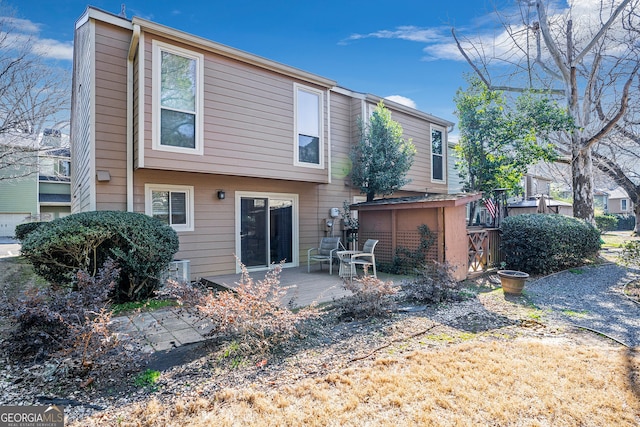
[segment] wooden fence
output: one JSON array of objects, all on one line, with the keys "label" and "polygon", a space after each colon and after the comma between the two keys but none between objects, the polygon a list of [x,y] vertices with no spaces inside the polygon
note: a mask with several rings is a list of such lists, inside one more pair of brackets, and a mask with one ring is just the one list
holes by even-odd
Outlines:
[{"label": "wooden fence", "polygon": [[498,267],[504,259],[504,255],[501,250],[500,245],[501,237],[499,228],[470,228],[467,230],[469,249],[469,264],[468,266],[470,274],[478,274],[490,268]]}]

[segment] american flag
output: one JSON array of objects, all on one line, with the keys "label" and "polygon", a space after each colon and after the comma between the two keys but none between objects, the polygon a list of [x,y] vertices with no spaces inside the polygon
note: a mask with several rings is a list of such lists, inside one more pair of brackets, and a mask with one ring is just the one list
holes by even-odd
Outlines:
[{"label": "american flag", "polygon": [[489,199],[484,199],[484,204],[492,218],[496,218],[497,209],[496,205],[492,199],[488,198]]}]

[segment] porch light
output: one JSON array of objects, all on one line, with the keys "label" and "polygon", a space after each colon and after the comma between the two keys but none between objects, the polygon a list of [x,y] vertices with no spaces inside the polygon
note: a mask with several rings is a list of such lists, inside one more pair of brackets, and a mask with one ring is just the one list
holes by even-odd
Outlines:
[{"label": "porch light", "polygon": [[225,199],[226,195],[225,191],[223,190],[218,190],[217,193],[217,197],[220,201],[221,200]]}]

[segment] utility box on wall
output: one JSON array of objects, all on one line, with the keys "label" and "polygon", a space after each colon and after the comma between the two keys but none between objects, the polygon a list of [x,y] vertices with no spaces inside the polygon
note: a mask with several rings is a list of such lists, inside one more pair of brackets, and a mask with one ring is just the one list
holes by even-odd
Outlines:
[{"label": "utility box on wall", "polygon": [[174,280],[180,283],[186,283],[190,282],[190,260],[175,260],[170,262],[162,277],[162,282],[161,286],[165,284],[167,280]]}]

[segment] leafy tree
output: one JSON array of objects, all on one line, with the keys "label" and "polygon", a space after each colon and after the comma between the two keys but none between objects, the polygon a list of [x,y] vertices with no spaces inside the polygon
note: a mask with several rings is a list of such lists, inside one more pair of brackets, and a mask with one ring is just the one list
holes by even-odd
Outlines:
[{"label": "leafy tree", "polygon": [[[509,104],[502,91],[491,91],[478,77],[468,77],[469,87],[465,90],[458,90],[455,99],[459,119],[460,139],[455,149],[459,159],[456,165],[459,173],[464,182],[463,189],[467,191],[480,191],[488,193],[497,188],[506,188],[512,193],[518,192],[521,178],[527,171],[528,166],[542,160],[552,160],[555,156],[554,146],[548,142],[547,137],[550,131],[571,128],[571,121],[565,109],[561,108],[542,94],[524,93],[517,97],[513,104]],[[469,220],[473,221],[476,206],[474,202]]]},{"label": "leafy tree", "polygon": [[594,223],[593,169],[594,163],[618,182],[635,191],[615,159],[605,150],[598,150],[598,156],[591,157],[597,145],[605,146],[611,143],[612,131],[624,129],[624,121],[640,94],[636,79],[640,73],[640,46],[637,42],[640,31],[640,7],[637,0],[570,2],[565,6],[551,0],[517,1],[516,13],[509,17],[507,9],[495,15],[505,29],[493,38],[480,35],[470,38],[458,36],[454,29],[452,33],[459,51],[476,73],[490,88],[516,92],[537,91],[549,93],[566,106],[575,126],[568,132],[558,132],[554,137],[557,148],[571,167],[573,194],[573,212],[575,217]]},{"label": "leafy tree", "polygon": [[412,165],[416,149],[411,139],[407,140],[403,139],[403,129],[399,123],[391,119],[391,113],[380,100],[367,125],[360,117],[358,122],[360,137],[359,143],[352,148],[351,157],[353,164],[351,175],[353,185],[359,187],[361,192],[367,194],[367,201],[372,201],[376,195],[389,195],[411,181],[405,177]]}]

